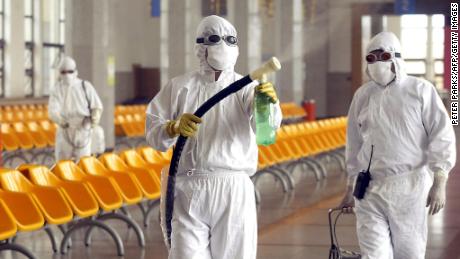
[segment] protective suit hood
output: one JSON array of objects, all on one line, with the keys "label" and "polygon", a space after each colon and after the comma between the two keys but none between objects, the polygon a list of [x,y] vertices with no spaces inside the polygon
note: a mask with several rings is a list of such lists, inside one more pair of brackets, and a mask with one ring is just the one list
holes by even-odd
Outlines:
[{"label": "protective suit hood", "polygon": [[[366,49],[366,53],[370,53],[372,51],[379,49],[389,52],[393,53],[397,52],[401,54],[401,58],[397,58],[393,57],[391,61],[394,64],[396,77],[392,84],[398,84],[406,75],[404,67],[403,53],[401,53],[402,50],[401,44],[398,38],[391,32],[380,32],[371,39]],[[367,65],[366,72],[369,78],[371,78]]]},{"label": "protective suit hood", "polygon": [[[196,34],[196,38],[206,37],[211,35],[228,36],[233,36],[237,37],[237,33],[235,28],[230,22],[223,18],[216,15],[212,15],[204,18],[203,19],[198,26]],[[199,44],[195,44],[195,55],[199,58],[200,62],[200,68],[201,72],[214,71],[209,65],[206,59],[206,49],[212,46],[209,45]],[[232,71],[234,70],[234,64],[224,69]],[[236,58],[238,55],[238,46],[234,46],[234,48],[237,48],[237,53]],[[222,40],[220,44],[226,44]]]},{"label": "protective suit hood", "polygon": [[78,73],[75,60],[72,58],[68,56],[64,57],[60,65],[59,70],[62,71],[74,71],[73,73],[69,74],[61,74],[60,77],[62,81],[65,85],[71,85],[76,82],[78,81]]}]

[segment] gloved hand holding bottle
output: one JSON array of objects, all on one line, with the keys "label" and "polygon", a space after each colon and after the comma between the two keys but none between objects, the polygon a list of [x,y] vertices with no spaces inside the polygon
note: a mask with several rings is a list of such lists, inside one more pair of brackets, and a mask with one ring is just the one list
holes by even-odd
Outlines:
[{"label": "gloved hand holding bottle", "polygon": [[198,129],[198,124],[202,122],[202,119],[192,114],[188,113],[184,113],[176,120],[169,121],[166,125],[166,131],[170,137],[177,137],[179,134],[185,137],[191,137],[195,136]]},{"label": "gloved hand holding bottle", "polygon": [[445,173],[441,172],[436,172],[434,175],[434,181],[428,195],[427,202],[426,206],[429,207],[429,213],[430,215],[434,215],[437,213],[444,207],[446,199],[446,192],[447,176]]},{"label": "gloved hand holding bottle", "polygon": [[278,98],[274,87],[272,83],[268,82],[264,82],[266,83],[262,83],[256,87],[256,93],[259,93],[265,95],[271,99],[269,100],[273,103],[276,103],[278,100]]},{"label": "gloved hand holding bottle", "polygon": [[254,109],[255,118],[256,124],[256,141],[258,145],[269,145],[274,143],[276,139],[276,126],[274,120],[274,109],[273,105],[278,102],[278,98],[274,86],[269,82],[267,82],[266,76],[263,76],[260,81],[260,84],[255,88]]}]

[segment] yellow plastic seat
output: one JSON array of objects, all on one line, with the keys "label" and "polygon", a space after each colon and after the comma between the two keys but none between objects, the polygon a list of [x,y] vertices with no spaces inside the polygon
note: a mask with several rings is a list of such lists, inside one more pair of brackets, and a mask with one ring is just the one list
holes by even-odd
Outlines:
[{"label": "yellow plastic seat", "polygon": [[136,181],[133,175],[127,173],[108,170],[101,162],[94,157],[88,156],[80,159],[78,164],[81,169],[88,174],[109,177],[113,184],[122,196],[125,203],[130,204],[135,204],[139,202],[143,198],[141,191],[137,185],[135,181]]},{"label": "yellow plastic seat", "polygon": [[[0,201],[0,241],[6,240],[12,238],[16,233],[18,229],[15,221],[13,216],[11,212],[1,199]],[[20,245],[15,243],[9,242],[0,242],[0,252],[9,250],[19,252],[28,258],[35,258],[27,249]]]},{"label": "yellow plastic seat", "polygon": [[146,162],[150,164],[160,164],[164,166],[169,164],[171,160],[166,159],[162,154],[151,147],[146,146],[137,148],[137,151],[141,156],[144,160]]},{"label": "yellow plastic seat", "polygon": [[6,191],[0,190],[0,200],[4,202],[4,203],[12,214],[16,224],[19,231],[32,231],[40,229],[44,224],[45,220],[42,214],[30,195],[25,193],[17,192]]},{"label": "yellow plastic seat", "polygon": [[3,123],[6,122],[10,123],[15,122],[16,117],[15,119],[14,112],[11,110],[5,110],[3,113],[2,117],[3,121],[2,121]]},{"label": "yellow plastic seat", "polygon": [[23,122],[16,122],[12,124],[14,133],[17,137],[19,139],[20,147],[23,149],[30,149],[34,147],[34,142],[33,138],[29,132]]},{"label": "yellow plastic seat", "polygon": [[28,130],[33,140],[34,145],[39,148],[43,148],[49,145],[50,144],[46,136],[46,135],[42,129],[38,124],[38,123],[34,121],[30,121],[26,123],[27,125]]},{"label": "yellow plastic seat", "polygon": [[12,214],[6,206],[2,200],[0,200],[0,240],[4,240],[8,239],[12,237],[16,234],[17,230],[17,227]]},{"label": "yellow plastic seat", "polygon": [[141,124],[137,121],[135,119],[133,115],[132,114],[128,114],[124,116],[124,123],[122,123],[122,127],[124,128],[126,135],[132,137],[136,137],[143,136],[144,134],[144,129]]},{"label": "yellow plastic seat", "polygon": [[[135,178],[137,186],[139,187],[145,197],[149,199],[158,199],[161,193],[160,186],[160,181],[155,171],[151,171],[147,168],[135,167],[128,166],[120,157],[113,153],[105,153],[99,157],[99,160],[110,170],[118,172],[124,172],[131,173]],[[135,152],[134,150],[131,151]]]},{"label": "yellow plastic seat", "polygon": [[50,146],[54,146],[55,145],[56,131],[56,125],[53,123],[47,120],[40,120],[38,123],[42,129],[44,134],[45,137],[46,135],[46,139]]},{"label": "yellow plastic seat", "polygon": [[116,119],[116,123],[119,125],[119,129],[120,129],[121,129],[122,135],[129,137],[135,137],[136,135],[135,129],[133,127],[132,123],[128,122],[125,117],[125,115],[117,115]]},{"label": "yellow plastic seat", "polygon": [[122,124],[124,121],[123,115],[115,113],[114,123],[115,129],[115,135],[118,136],[124,136],[126,135],[122,126]]},{"label": "yellow plastic seat", "polygon": [[137,129],[140,134],[145,135],[145,121],[146,121],[145,117],[145,113],[141,114],[136,113],[136,114],[133,115],[134,121],[133,121],[136,126]]},{"label": "yellow plastic seat", "polygon": [[155,175],[157,179],[161,179],[161,170],[165,167],[165,163],[148,163],[133,149],[128,149],[130,150],[125,150],[120,153],[120,155],[121,159],[125,161],[128,166],[132,168],[144,168],[149,170]]},{"label": "yellow plastic seat", "polygon": [[123,203],[123,199],[117,190],[108,177],[92,175],[85,174],[73,161],[69,160],[61,160],[52,168],[52,172],[61,179],[76,182],[82,183],[88,186],[89,189],[96,199],[100,207],[105,211],[112,211],[117,209],[121,207]]},{"label": "yellow plastic seat", "polygon": [[34,112],[34,121],[47,120],[49,119],[48,116],[47,110],[37,110],[35,111]]},{"label": "yellow plastic seat", "polygon": [[19,149],[19,140],[16,135],[12,132],[12,129],[8,123],[1,123],[1,132],[2,144],[3,148],[7,151],[13,151]]},{"label": "yellow plastic seat", "polygon": [[54,187],[60,190],[76,215],[82,218],[88,217],[97,214],[99,207],[97,202],[88,187],[84,183],[65,180],[60,179],[50,171],[47,167],[38,165],[26,165],[19,166],[18,170],[21,172],[36,185]]},{"label": "yellow plastic seat", "polygon": [[0,169],[0,184],[3,189],[16,192],[29,193],[49,224],[62,224],[70,222],[72,220],[73,216],[72,210],[59,190],[55,188],[34,185],[23,175],[19,171],[10,169]]}]

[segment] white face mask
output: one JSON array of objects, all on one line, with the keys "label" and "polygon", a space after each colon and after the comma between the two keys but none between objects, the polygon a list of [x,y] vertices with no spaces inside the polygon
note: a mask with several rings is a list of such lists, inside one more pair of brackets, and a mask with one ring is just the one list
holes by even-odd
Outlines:
[{"label": "white face mask", "polygon": [[368,67],[369,75],[373,81],[382,86],[385,86],[389,84],[395,78],[395,74],[391,70],[392,62],[384,62],[378,61],[372,64],[368,64]]},{"label": "white face mask", "polygon": [[69,74],[69,73],[62,75],[61,76],[62,80],[65,85],[71,85],[72,83],[76,78],[77,77],[76,72],[74,72]]},{"label": "white face mask", "polygon": [[207,47],[207,62],[213,69],[218,70],[222,70],[229,69],[233,68],[236,62],[237,58],[239,54],[238,46],[228,46],[226,43],[222,42],[220,44]]}]

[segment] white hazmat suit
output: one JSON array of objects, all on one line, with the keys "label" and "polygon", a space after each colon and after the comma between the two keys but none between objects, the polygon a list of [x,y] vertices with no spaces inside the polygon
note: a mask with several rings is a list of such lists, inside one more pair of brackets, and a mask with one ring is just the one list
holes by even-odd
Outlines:
[{"label": "white hazmat suit", "polygon": [[[446,110],[433,85],[425,80],[406,75],[403,69],[404,63],[402,58],[398,58],[393,55],[392,59],[386,63],[381,61],[375,62],[379,68],[368,64],[367,73],[372,80],[359,88],[354,97],[348,115],[347,143],[346,152],[349,183],[353,184],[358,173],[368,167],[372,144],[374,147],[371,170],[372,179],[363,199],[355,199],[355,207],[357,219],[357,229],[360,247],[364,259],[385,259],[389,258],[404,259],[422,259],[425,255],[427,236],[427,218],[426,203],[430,191],[430,198],[434,199],[438,193],[438,188],[445,190],[445,186],[432,185],[431,174],[437,179],[447,178],[447,174],[454,166],[456,157],[455,142],[455,135]],[[391,32],[381,32],[371,40],[367,49],[368,53],[378,49],[395,54],[402,52],[399,40]],[[391,64],[394,64],[394,72],[391,76]]]},{"label": "white hazmat suit", "polygon": [[79,79],[75,61],[69,57],[65,57],[60,67],[61,78],[49,99],[48,111],[50,119],[59,125],[56,134],[55,155],[56,161],[64,159],[78,159],[83,156],[91,155],[91,128],[98,124],[103,109],[101,101],[90,82]]},{"label": "white hazmat suit", "polygon": [[[256,85],[252,84],[221,101],[202,117],[202,121],[195,137],[189,138],[184,148],[180,162],[176,180],[174,211],[172,223],[172,241],[169,258],[178,259],[204,259],[208,258],[231,259],[256,259],[257,237],[256,206],[255,202],[253,184],[249,177],[255,173],[257,167],[258,149],[256,143],[253,110],[254,89]],[[182,113],[193,113],[198,107],[215,94],[243,76],[233,72],[238,53],[238,46],[228,46],[196,44],[195,49],[200,62],[200,70],[174,78],[165,86],[151,102],[147,108],[146,139],[150,145],[159,150],[166,150],[174,144],[177,138],[171,138],[165,128],[169,121],[176,120]],[[210,16],[203,19],[197,30],[197,38],[211,35],[228,36],[236,36],[236,29],[226,20],[217,16]],[[277,126],[281,123],[281,112],[278,103],[275,105]],[[219,79],[215,80],[215,72],[209,64],[222,69]],[[222,39],[219,44],[227,44]],[[216,53],[217,48],[222,52]]]}]

